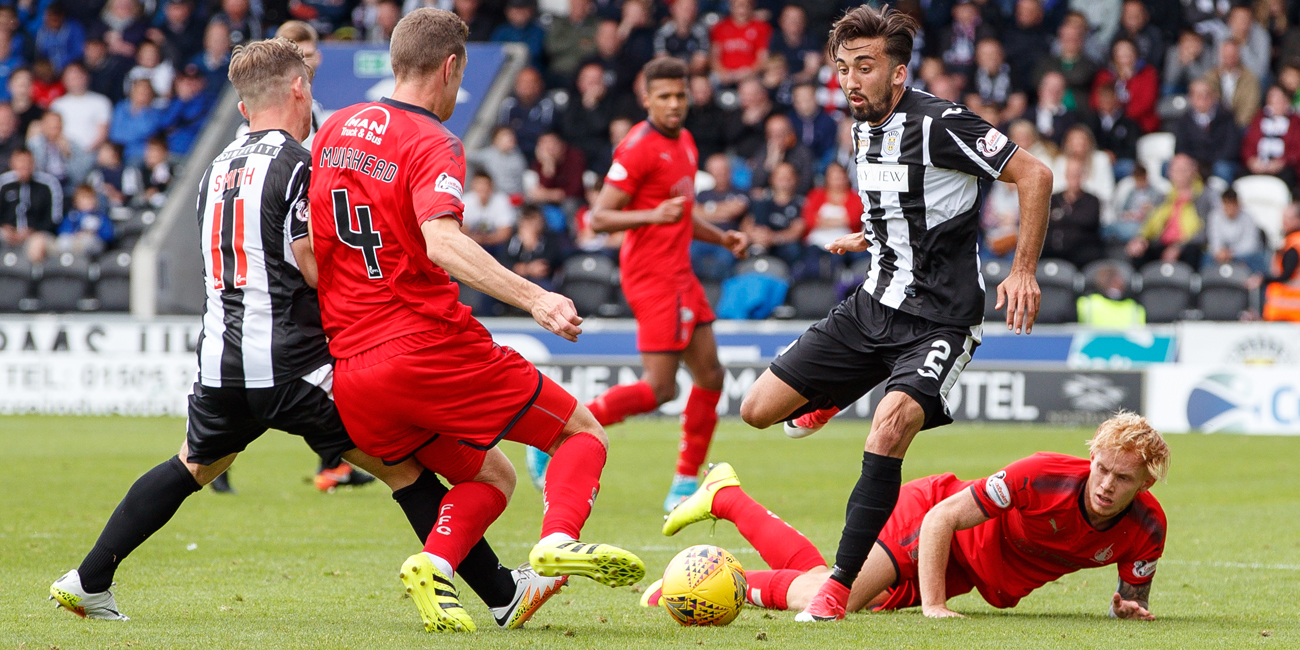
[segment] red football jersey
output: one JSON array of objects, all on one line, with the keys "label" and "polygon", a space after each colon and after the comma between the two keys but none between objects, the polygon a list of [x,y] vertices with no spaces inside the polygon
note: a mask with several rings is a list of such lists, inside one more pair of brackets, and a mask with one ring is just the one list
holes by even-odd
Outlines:
[{"label": "red football jersey", "polygon": [[992,520],[954,535],[954,554],[987,602],[997,607],[1011,607],[1035,589],[1073,571],[1115,564],[1123,582],[1138,585],[1150,582],[1163,551],[1167,520],[1156,498],[1149,491],[1139,493],[1127,511],[1106,530],[1097,530],[1089,523],[1081,500],[1090,470],[1090,460],[1053,453],[1039,453],[1008,465],[1005,469],[987,478],[952,484],[950,494],[969,488],[981,508]]},{"label": "red football jersey", "polygon": [[769,24],[763,21],[752,19],[742,26],[737,24],[729,17],[718,22],[711,30],[710,41],[720,49],[720,65],[727,70],[734,70],[755,65],[758,61],[759,52],[767,48],[773,30]]},{"label": "red football jersey", "polygon": [[642,295],[659,291],[675,292],[680,284],[693,278],[689,250],[694,230],[692,214],[694,198],[694,181],[698,166],[698,152],[691,134],[683,128],[677,138],[669,138],[645,120],[633,127],[616,149],[605,182],[631,195],[626,210],[651,210],[670,198],[687,197],[681,218],[676,223],[648,225],[628,230],[620,252],[621,282],[626,295]]},{"label": "red football jersey", "polygon": [[422,108],[385,98],[378,102],[355,105],[334,113],[317,132],[312,148],[313,174],[310,195],[314,251],[319,269],[318,287],[323,322],[334,358],[348,358],[391,339],[410,334],[443,329],[450,333],[462,330],[470,318],[470,309],[458,301],[458,287],[444,270],[429,261],[420,224],[439,217],[463,218],[464,146],[434,114]]}]

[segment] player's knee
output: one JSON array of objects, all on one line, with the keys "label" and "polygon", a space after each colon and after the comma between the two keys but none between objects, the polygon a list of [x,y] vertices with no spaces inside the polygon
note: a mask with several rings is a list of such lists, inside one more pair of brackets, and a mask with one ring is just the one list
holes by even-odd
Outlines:
[{"label": "player's knee", "polygon": [[717,391],[723,388],[725,380],[725,370],[720,364],[716,364],[711,367],[704,369],[697,373],[694,379],[695,383],[703,388],[710,390]]},{"label": "player's knee", "polygon": [[742,420],[752,427],[759,429],[765,429],[775,424],[776,420],[772,415],[764,410],[759,399],[755,398],[752,392],[744,397],[740,411]]},{"label": "player's knee", "polygon": [[501,453],[499,459],[494,458],[490,453],[478,474],[473,480],[490,485],[501,491],[508,501],[512,497],[516,482],[516,473],[512,464]]},{"label": "player's knee", "polygon": [[677,395],[677,385],[675,379],[669,380],[648,382],[654,393],[657,402],[661,405],[675,399]]},{"label": "player's knee", "polygon": [[543,450],[553,455],[560,445],[566,440],[574,435],[587,434],[596,440],[607,449],[609,444],[607,435],[603,427],[583,404],[579,404],[569,419],[560,435],[548,450]]}]

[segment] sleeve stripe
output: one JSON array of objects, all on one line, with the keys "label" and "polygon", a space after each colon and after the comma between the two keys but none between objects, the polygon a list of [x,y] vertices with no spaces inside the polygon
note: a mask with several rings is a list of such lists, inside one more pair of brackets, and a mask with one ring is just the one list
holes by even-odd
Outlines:
[{"label": "sleeve stripe", "polygon": [[459,223],[463,223],[463,217],[452,210],[443,210],[443,211],[435,213],[425,217],[418,219],[418,224],[422,225],[427,222],[440,218],[449,216],[455,219]]},{"label": "sleeve stripe", "polygon": [[933,120],[931,116],[925,115],[922,121],[922,136],[923,140],[922,153],[924,166],[932,166],[930,150],[930,133]]},{"label": "sleeve stripe", "polygon": [[292,197],[294,186],[294,180],[303,166],[303,162],[299,161],[294,168],[288,181],[286,184],[285,202],[289,201]]},{"label": "sleeve stripe", "polygon": [[980,498],[978,492],[975,488],[975,484],[972,484],[969,488],[974,499],[978,506],[986,517],[992,519],[995,515],[990,514]]},{"label": "sleeve stripe", "polygon": [[1007,143],[1011,147],[997,170],[998,177],[1000,177],[1003,170],[1015,153],[1020,147],[1012,141]]},{"label": "sleeve stripe", "polygon": [[974,152],[955,134],[951,130],[945,129],[959,148],[966,156],[980,167],[994,179],[1000,177],[1000,172],[995,170]]}]

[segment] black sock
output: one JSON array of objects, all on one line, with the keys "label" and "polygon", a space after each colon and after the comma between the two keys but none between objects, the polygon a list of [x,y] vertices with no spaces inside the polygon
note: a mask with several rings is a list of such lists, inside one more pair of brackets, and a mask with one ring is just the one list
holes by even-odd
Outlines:
[{"label": "black sock", "polygon": [[864,452],[861,475],[850,497],[846,511],[846,520],[831,577],[847,587],[851,588],[880,532],[894,510],[900,492],[902,459],[878,455],[870,452]]},{"label": "black sock", "polygon": [[[485,539],[480,539],[467,555],[458,567],[458,573],[485,604],[491,607],[499,607],[510,603],[514,598],[516,587],[511,571],[502,566],[496,554]],[[432,471],[426,470],[410,485],[393,492],[393,498],[401,505],[422,546],[434,528],[442,499],[449,491]]]},{"label": "black sock", "polygon": [[202,489],[178,457],[174,457],[158,465],[137,480],[112,514],[96,543],[78,569],[83,588],[89,593],[103,592],[110,587],[118,564],[149,537],[167,523],[187,497]]}]

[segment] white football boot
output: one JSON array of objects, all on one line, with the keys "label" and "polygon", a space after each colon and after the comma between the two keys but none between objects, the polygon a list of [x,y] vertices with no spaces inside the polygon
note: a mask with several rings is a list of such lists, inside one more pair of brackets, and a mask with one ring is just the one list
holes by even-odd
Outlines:
[{"label": "white football boot", "polygon": [[93,594],[87,593],[82,586],[78,571],[73,569],[53,583],[50,588],[50,599],[55,600],[58,606],[84,618],[127,621],[131,619],[119,612],[111,590]]},{"label": "white football boot", "polygon": [[537,574],[527,562],[511,572],[516,583],[516,594],[510,603],[502,607],[490,608],[494,620],[502,629],[519,629],[552,596],[557,593],[567,584],[568,576],[544,577]]}]

